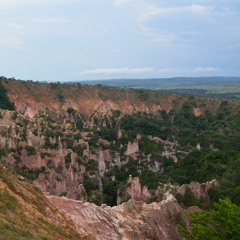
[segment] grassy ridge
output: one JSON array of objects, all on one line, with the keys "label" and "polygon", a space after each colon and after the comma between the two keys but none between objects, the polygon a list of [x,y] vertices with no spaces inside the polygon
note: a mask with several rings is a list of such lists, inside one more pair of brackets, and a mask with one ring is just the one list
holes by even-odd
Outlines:
[{"label": "grassy ridge", "polygon": [[73,239],[80,239],[74,231],[61,226],[56,225],[47,217],[46,206],[50,211],[53,214],[55,210],[51,207],[42,193],[34,186],[28,183],[19,181],[11,172],[1,165],[0,166],[0,240],[27,240],[25,239],[34,240],[45,240],[66,239],[64,240]]}]

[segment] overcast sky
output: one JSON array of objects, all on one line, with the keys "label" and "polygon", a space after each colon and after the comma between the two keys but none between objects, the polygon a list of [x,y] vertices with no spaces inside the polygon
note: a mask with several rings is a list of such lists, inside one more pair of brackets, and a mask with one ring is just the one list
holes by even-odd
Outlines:
[{"label": "overcast sky", "polygon": [[240,0],[235,0],[0,0],[0,76],[13,77],[20,79],[67,81],[98,79],[137,78],[187,76],[240,76]]}]

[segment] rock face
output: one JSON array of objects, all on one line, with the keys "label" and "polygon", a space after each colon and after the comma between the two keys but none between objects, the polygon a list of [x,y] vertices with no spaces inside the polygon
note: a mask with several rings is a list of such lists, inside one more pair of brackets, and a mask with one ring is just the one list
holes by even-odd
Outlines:
[{"label": "rock face", "polygon": [[130,175],[128,183],[131,185],[127,188],[127,194],[133,199],[137,201],[143,200],[141,201],[147,202],[151,197],[151,196],[150,192],[149,192],[147,187],[141,187],[140,182],[138,177],[132,178]]},{"label": "rock face", "polygon": [[68,198],[82,201],[83,202],[87,202],[88,198],[87,197],[87,193],[85,187],[84,188],[83,184],[81,184],[77,187],[74,187],[70,189],[70,190],[66,196]]},{"label": "rock face", "polygon": [[[184,216],[184,211],[175,200],[168,199],[160,203],[147,204],[139,201],[131,200],[125,203],[115,207],[110,207],[103,205],[100,207],[90,203],[84,203],[66,198],[53,196],[48,196],[49,201],[60,210],[59,211],[66,215],[67,218],[74,222],[77,232],[81,235],[83,239],[92,240],[153,240],[157,239],[166,240],[178,240],[182,239],[175,227],[179,220],[179,216]],[[181,218],[182,224],[187,224],[187,222]]]},{"label": "rock face", "polygon": [[[142,201],[147,203],[157,201],[155,202],[160,202],[168,198],[168,195],[171,194],[175,199],[178,194],[184,196],[187,190],[190,190],[195,198],[199,200],[202,200],[208,198],[208,191],[212,188],[219,188],[220,186],[216,179],[205,183],[192,182],[189,184],[185,184],[181,186],[173,186],[169,184],[161,185],[154,191],[149,191],[147,187],[145,186],[141,186],[140,181],[138,177],[132,178],[131,174],[125,191],[122,195],[124,199],[132,199],[138,201]],[[121,199],[118,201],[121,202]]]},{"label": "rock face", "polygon": [[140,200],[141,199],[141,195],[142,191],[141,186],[139,181],[139,177],[138,179],[137,177],[132,179],[132,176],[130,176],[129,181],[130,186],[128,187],[127,192],[131,197],[131,199],[138,200]]},{"label": "rock face", "polygon": [[111,161],[111,157],[109,151],[110,150],[100,150],[98,156],[98,168],[99,172],[101,175],[104,174],[104,173],[106,169],[105,163],[106,161],[109,162]]},{"label": "rock face", "polygon": [[[7,165],[18,172],[24,178],[34,179],[34,183],[43,191],[56,195],[84,201],[88,200],[97,204],[106,203],[113,205],[117,203],[118,193],[121,189],[120,182],[127,180],[128,174],[142,173],[145,169],[153,172],[164,171],[164,162],[176,162],[181,159],[180,150],[184,150],[183,155],[187,155],[190,147],[185,150],[175,141],[173,136],[164,140],[153,135],[146,136],[142,133],[127,131],[123,119],[129,115],[137,113],[139,117],[149,114],[153,117],[161,116],[163,110],[167,114],[172,108],[176,108],[176,95],[152,93],[145,100],[139,96],[139,91],[128,89],[129,90],[91,86],[37,83],[8,80],[1,80],[4,87],[10,99],[15,105],[16,111],[0,110],[0,154]],[[157,195],[151,194],[147,187],[140,186],[139,179],[135,178],[130,182],[126,193],[127,197],[121,200],[125,200],[130,198],[147,202],[152,202],[155,197],[162,199]],[[155,154],[143,148],[145,137],[157,143],[158,147]],[[177,100],[179,108],[187,98],[183,96]],[[180,192],[185,190],[180,188]]]},{"label": "rock face", "polygon": [[188,185],[189,184],[185,184],[179,187],[175,187],[176,191],[176,193],[183,195],[186,193],[187,189],[190,189],[192,192],[195,198],[199,200],[202,198],[206,198],[208,193],[209,189],[214,188],[219,188],[220,186],[216,179],[213,180],[202,184],[197,182],[192,182]]},{"label": "rock face", "polygon": [[127,148],[127,152],[126,150],[125,155],[131,155],[137,153],[139,150],[139,146],[137,141],[136,141],[132,143],[130,142],[128,142]]},{"label": "rock face", "polygon": [[[119,170],[125,172],[135,164],[139,172],[147,169],[153,172],[164,171],[162,160],[162,156],[171,161],[177,161],[176,155],[181,159],[175,143],[152,136],[148,136],[149,140],[154,141],[162,145],[158,155],[147,155],[139,149],[139,142],[141,145],[141,135],[138,133],[135,139],[121,141],[113,140],[109,137],[109,141],[97,135],[101,128],[94,133],[93,129],[86,129],[80,128],[89,121],[93,123],[96,128],[99,124],[99,121],[104,121],[108,126],[117,125],[118,118],[114,120],[110,117],[115,113],[108,110],[108,115],[101,115],[102,110],[94,113],[100,115],[96,119],[93,117],[89,120],[84,120],[79,112],[75,111],[75,116],[66,112],[48,111],[36,112],[30,119],[29,115],[31,112],[26,116],[18,112],[0,111],[0,150],[5,162],[13,169],[19,169],[19,174],[24,177],[26,173],[34,175],[34,183],[44,192],[48,192],[53,195],[64,196],[77,200],[85,201],[89,200],[98,204],[105,202],[104,197],[104,191],[111,195],[106,187],[109,182],[110,186],[115,180]],[[149,191],[147,187],[141,186],[138,178],[132,178],[123,194],[119,191],[115,189],[114,198],[107,203],[112,205],[120,203],[116,200],[125,201],[129,199],[139,200],[149,203],[162,200],[165,190],[159,189],[154,194],[154,191]],[[206,196],[205,190],[202,187],[192,183],[190,187],[193,191],[195,196]],[[115,138],[126,138],[127,133],[117,128],[115,134],[119,133]],[[178,187],[176,193],[185,194],[186,187]],[[107,178],[102,188],[99,182],[100,178]],[[129,174],[135,174],[130,171]]]}]

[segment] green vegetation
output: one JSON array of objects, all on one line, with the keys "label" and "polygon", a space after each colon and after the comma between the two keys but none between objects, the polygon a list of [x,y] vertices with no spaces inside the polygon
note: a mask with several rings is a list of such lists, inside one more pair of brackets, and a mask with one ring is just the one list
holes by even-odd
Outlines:
[{"label": "green vegetation", "polygon": [[153,173],[152,171],[148,170],[143,170],[139,177],[140,177],[140,181],[143,186],[147,186],[150,190],[155,190],[160,184],[161,183],[166,183],[170,182],[170,177],[166,174],[163,172],[158,171],[158,172]]},{"label": "green vegetation", "polygon": [[[221,188],[211,193],[211,200],[215,200],[228,197],[236,204],[240,204],[240,198],[237,193],[239,189],[240,183],[238,179],[240,179],[240,156],[239,152],[240,148],[240,133],[239,125],[240,113],[239,109],[235,109],[228,102],[223,101],[215,115],[213,115],[208,111],[198,117],[193,115],[193,108],[198,106],[194,98],[189,98],[189,102],[184,102],[181,109],[177,111],[172,109],[168,114],[163,111],[154,115],[141,113],[137,113],[132,115],[126,115],[121,119],[120,124],[121,128],[127,132],[128,137],[135,136],[140,132],[143,136],[139,143],[140,150],[145,154],[157,154],[162,151],[161,145],[148,139],[145,136],[151,135],[172,141],[176,141],[182,146],[184,146],[184,150],[189,152],[186,156],[180,157],[178,163],[162,158],[158,158],[162,164],[163,172],[153,172],[146,170],[139,172],[140,166],[135,170],[133,176],[139,176],[142,183],[152,189],[156,188],[159,182],[164,183],[185,184],[193,181],[204,182],[216,179],[220,182]],[[199,142],[201,150],[195,148]]]},{"label": "green vegetation", "polygon": [[62,105],[63,104],[65,100],[65,97],[60,93],[58,93],[56,97],[59,101]]},{"label": "green vegetation", "polygon": [[32,184],[20,181],[5,167],[0,164],[0,239],[7,240],[41,240],[45,239],[52,240],[56,239],[73,240],[80,240],[78,234],[72,230],[70,226],[67,228],[62,226],[58,226],[49,221],[46,211],[46,206],[50,207],[49,210],[53,211],[44,195],[35,187]]},{"label": "green vegetation", "polygon": [[0,109],[13,110],[15,110],[15,107],[13,103],[11,102],[10,101],[6,91],[0,80]]},{"label": "green vegetation", "polygon": [[30,169],[25,166],[21,167],[16,168],[16,172],[18,173],[25,178],[31,181],[35,180],[39,175],[41,173],[45,171],[47,169],[44,167],[42,167],[36,170],[34,170]]},{"label": "green vegetation", "polygon": [[[51,236],[57,236],[62,239],[71,239],[71,234],[49,222],[46,218],[45,208],[47,204],[43,195],[30,184],[41,173],[45,173],[42,177],[54,187],[54,181],[66,181],[67,187],[60,195],[65,197],[74,188],[82,184],[86,188],[76,193],[76,198],[81,199],[87,193],[88,200],[98,205],[105,203],[111,206],[116,205],[118,195],[123,202],[129,199],[126,189],[130,186],[128,182],[129,176],[138,177],[142,186],[147,186],[150,192],[154,193],[159,186],[163,186],[172,191],[171,185],[189,184],[193,181],[204,182],[217,179],[221,187],[210,189],[207,197],[197,199],[191,188],[186,188],[185,194],[176,193],[176,197],[181,207],[186,208],[194,205],[206,210],[191,215],[191,223],[190,228],[178,227],[186,239],[239,239],[240,225],[240,210],[240,106],[238,101],[226,101],[206,99],[192,96],[172,96],[144,90],[136,91],[97,87],[97,91],[102,100],[115,100],[130,99],[129,104],[136,104],[137,109],[141,109],[137,104],[145,102],[146,106],[164,108],[169,111],[164,110],[148,113],[134,111],[134,114],[125,114],[119,110],[100,109],[88,116],[73,107],[64,105],[70,93],[59,84],[52,84],[54,100],[64,106],[64,111],[56,112],[50,109],[37,113],[33,119],[28,118],[19,112],[11,113],[12,120],[15,124],[15,129],[1,127],[1,136],[10,147],[0,147],[0,158],[4,161],[14,158],[11,164],[15,166],[15,171],[25,178],[19,181],[5,169],[0,167],[0,239],[34,239],[38,240],[55,239]],[[0,82],[0,108],[13,110],[14,106],[10,102],[6,94],[7,82]],[[44,158],[46,166],[36,170],[32,170],[23,165],[23,157],[26,161],[35,159],[36,154]],[[130,156],[126,156],[127,145],[129,141],[139,143],[139,152]],[[220,87],[213,94],[237,94],[238,88],[236,83],[236,92],[230,87],[226,85],[226,91],[220,92]],[[104,150],[103,154],[105,173],[99,173],[100,157],[99,149]],[[209,94],[210,89],[198,89],[197,85],[188,89],[189,93],[197,91],[201,94]],[[65,164],[54,165],[53,160],[57,156],[65,156]],[[37,95],[33,87],[35,83],[27,87],[27,92],[37,99]],[[70,177],[68,172],[71,162],[73,171],[76,175]],[[179,161],[175,162],[171,158],[172,151]],[[29,212],[30,207],[26,208],[26,204],[32,204],[34,210]],[[32,133],[32,146],[27,146],[31,143],[27,138]],[[5,119],[4,111],[1,112],[0,118]],[[10,139],[12,130],[17,133]],[[122,137],[117,136],[120,128]],[[149,201],[155,200],[154,195]],[[231,200],[218,200],[227,198]],[[199,116],[195,111],[199,110]]]},{"label": "green vegetation", "polygon": [[[115,205],[118,191],[126,183],[130,174],[134,177],[138,176],[142,185],[148,186],[150,190],[156,189],[160,183],[184,184],[194,181],[204,182],[214,179],[219,181],[221,188],[210,191],[210,201],[216,201],[220,198],[229,197],[235,204],[240,204],[240,198],[238,194],[240,184],[239,180],[240,158],[239,152],[240,146],[240,113],[238,105],[227,101],[222,101],[214,113],[205,100],[194,97],[187,97],[183,102],[181,98],[175,98],[172,109],[168,113],[164,110],[152,113],[136,112],[130,115],[125,115],[119,111],[110,111],[109,116],[93,117],[94,127],[89,129],[84,128],[84,119],[79,112],[70,107],[63,115],[58,115],[54,112],[49,111],[44,115],[40,115],[43,132],[42,133],[45,138],[45,145],[41,146],[41,156],[47,158],[52,156],[44,152],[42,148],[59,149],[59,137],[64,148],[70,149],[77,154],[77,163],[86,167],[86,173],[82,181],[91,200],[98,204],[102,201],[110,205]],[[106,169],[104,176],[99,175],[97,160],[87,159],[83,154],[86,145],[76,145],[82,138],[81,131],[88,131],[87,141],[92,154],[98,154],[98,149],[108,149],[111,156],[112,162],[105,161]],[[15,114],[18,123],[17,127],[22,141],[27,139],[27,129],[31,129],[36,135],[38,131],[32,122]],[[128,161],[125,152],[129,141],[138,141],[139,147],[139,153],[138,160],[134,160],[130,157]],[[162,140],[171,141],[174,145],[174,150],[178,159],[177,163],[161,155],[166,150]],[[43,169],[33,171],[24,167],[17,167],[17,172],[29,180],[35,180],[40,173],[47,170]],[[208,203],[197,203],[188,193],[184,198],[179,197],[179,201],[184,207],[193,204],[203,207],[208,207]],[[17,147],[17,151],[9,149],[7,153],[12,152],[17,164],[21,162],[20,158],[22,147]],[[36,154],[38,150],[30,146],[25,146],[28,156]],[[202,108],[202,115],[197,117],[193,113],[193,108]],[[71,157],[69,153],[65,158],[65,168],[70,167]],[[116,153],[119,154],[121,165],[114,164]],[[47,168],[55,168],[50,159],[47,164]],[[99,138],[109,141],[110,145],[99,142]],[[122,137],[118,139],[118,129],[122,129]],[[153,140],[150,136],[161,138],[160,142]],[[103,185],[102,193],[99,186],[100,177]],[[199,142],[202,150],[197,150],[196,146]],[[54,169],[59,173],[64,169],[60,168]],[[4,156],[6,151],[1,150],[0,155]],[[79,168],[73,166],[73,171],[77,172]],[[140,138],[136,140],[137,134],[141,134]],[[157,163],[159,171],[154,170]]]},{"label": "green vegetation", "polygon": [[4,150],[0,150],[0,159],[5,155],[3,151]]},{"label": "green vegetation", "polygon": [[74,114],[76,111],[71,107],[70,106],[67,110],[68,114]]},{"label": "green vegetation", "polygon": [[163,146],[161,144],[149,139],[145,137],[144,138],[143,136],[139,142],[139,147],[141,151],[142,152],[146,155],[150,154],[154,155],[152,154],[161,154],[161,153],[163,150]]},{"label": "green vegetation", "polygon": [[212,204],[209,198],[210,197],[206,197],[199,199],[197,199],[194,195],[190,187],[187,187],[185,192],[184,195],[180,194],[181,193],[176,194],[176,198],[179,204],[184,208],[192,206],[197,206],[201,208],[202,209],[208,209],[212,207]]},{"label": "green vegetation", "polygon": [[183,94],[196,95],[200,96],[216,98],[229,99],[240,99],[240,84],[237,85],[233,85],[225,86],[220,85],[216,86],[200,86],[202,85],[195,87],[189,86],[185,86],[185,89],[183,86],[179,86],[179,88],[175,88],[171,89],[169,86],[169,88],[158,90],[162,92],[172,93]]},{"label": "green vegetation", "polygon": [[[126,115],[121,119],[120,123],[120,127],[129,133],[127,134],[129,135],[133,135],[135,138],[138,133],[146,135],[158,136],[164,139],[166,139],[170,129],[171,123],[169,120],[167,124],[167,119],[163,119],[160,112],[159,116],[143,113],[136,113],[131,115]],[[162,114],[164,114],[164,110],[163,112]]]},{"label": "green vegetation", "polygon": [[177,78],[141,79],[136,79],[120,80],[122,79],[111,81],[113,80],[105,81],[92,81],[91,84],[100,84],[103,86],[107,86],[120,87],[140,89],[139,95],[140,99],[144,100],[148,99],[147,95],[144,95],[145,90],[144,89],[172,93],[182,94],[197,95],[206,97],[210,97],[228,99],[240,99],[240,77],[193,77],[189,78],[185,77],[176,77]]},{"label": "green vegetation", "polygon": [[113,180],[115,181],[110,181],[106,178],[104,178],[103,181],[103,202],[109,204],[107,205],[112,206],[116,205],[117,199],[117,194],[118,190],[123,183],[119,182],[121,181]]},{"label": "green vegetation", "polygon": [[[95,89],[102,100],[116,101],[116,107],[124,99],[129,99],[127,103],[136,105],[136,109],[145,109],[138,105],[144,103],[146,108],[156,107],[164,110],[148,113],[134,111],[132,114],[125,114],[119,110],[109,110],[109,105],[102,109],[94,111],[91,115],[85,115],[74,107],[64,105],[64,111],[55,112],[49,109],[39,113],[31,120],[16,111],[11,119],[16,122],[16,137],[8,143],[17,144],[16,148],[4,148],[0,150],[0,157],[6,160],[6,156],[14,157],[13,165],[16,164],[15,170],[26,179],[31,181],[37,178],[41,172],[46,172],[45,178],[47,183],[49,171],[58,173],[57,180],[67,179],[67,189],[61,195],[67,195],[70,188],[83,184],[86,189],[89,201],[97,204],[106,203],[111,206],[116,205],[118,193],[126,201],[128,197],[124,192],[128,186],[129,175],[140,177],[140,183],[148,188],[153,193],[159,185],[168,183],[180,185],[194,181],[205,182],[216,178],[221,187],[209,190],[209,198],[196,200],[191,189],[187,189],[185,194],[175,196],[183,208],[196,205],[204,209],[212,207],[212,202],[217,202],[221,199],[229,198],[234,203],[240,206],[240,106],[238,101],[228,101],[214,100],[191,96],[178,96],[166,94],[161,94],[144,90],[136,91],[131,89],[125,90],[99,86]],[[27,156],[32,158],[39,153],[46,163],[46,167],[35,170],[28,169],[21,162],[25,153],[27,149]],[[65,86],[56,83],[52,85],[54,100],[63,105],[68,98],[70,93]],[[132,156],[126,156],[127,145],[129,141],[139,143],[139,152]],[[0,87],[0,103],[9,109],[9,104],[5,89],[8,85],[4,82]],[[70,148],[76,154],[76,165],[73,161],[74,182],[69,178],[68,171],[71,161]],[[105,173],[99,173],[98,164],[100,149],[105,150],[104,155]],[[65,158],[65,166],[61,164],[56,168],[53,163],[53,158],[63,151]],[[17,202],[5,193],[1,195],[9,206],[13,203],[17,206]],[[34,147],[26,145],[31,130],[33,134],[32,143]],[[10,136],[13,129],[8,128],[1,136]],[[33,96],[35,82],[27,89]],[[173,152],[179,161],[174,162],[169,153]],[[15,188],[11,181],[7,186]],[[117,136],[120,128],[122,136]],[[86,89],[80,93],[86,94]],[[199,114],[193,114],[199,109]],[[88,90],[95,88],[88,86]],[[81,91],[77,88],[76,94]],[[0,118],[5,118],[3,113]]]},{"label": "green vegetation", "polygon": [[97,172],[98,170],[98,165],[96,161],[92,159],[89,159],[88,162],[86,170],[88,171],[92,171],[95,172],[93,171]]},{"label": "green vegetation", "polygon": [[113,129],[109,127],[101,127],[101,129],[102,130],[98,131],[99,138],[100,137],[107,140],[111,142],[112,141],[117,140],[117,133],[116,129]]},{"label": "green vegetation", "polygon": [[144,90],[139,90],[139,98],[143,101],[145,101],[149,99],[149,96],[148,93],[149,95],[148,91]]},{"label": "green vegetation", "polygon": [[201,239],[208,240],[238,240],[240,237],[240,207],[234,204],[229,200],[220,200],[219,203],[214,203],[214,209],[209,210],[199,213],[195,213],[190,215],[191,223],[189,230],[187,230],[183,227],[179,226],[179,230],[183,236],[190,240],[203,240]]}]

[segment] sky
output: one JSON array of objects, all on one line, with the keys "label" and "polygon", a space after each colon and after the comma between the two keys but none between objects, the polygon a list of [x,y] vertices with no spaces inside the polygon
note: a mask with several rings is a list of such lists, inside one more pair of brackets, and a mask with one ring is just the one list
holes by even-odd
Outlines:
[{"label": "sky", "polygon": [[44,81],[69,81],[107,79],[159,78],[185,76],[240,76],[240,0],[234,0],[0,0],[0,76],[11,77],[18,79]]}]

